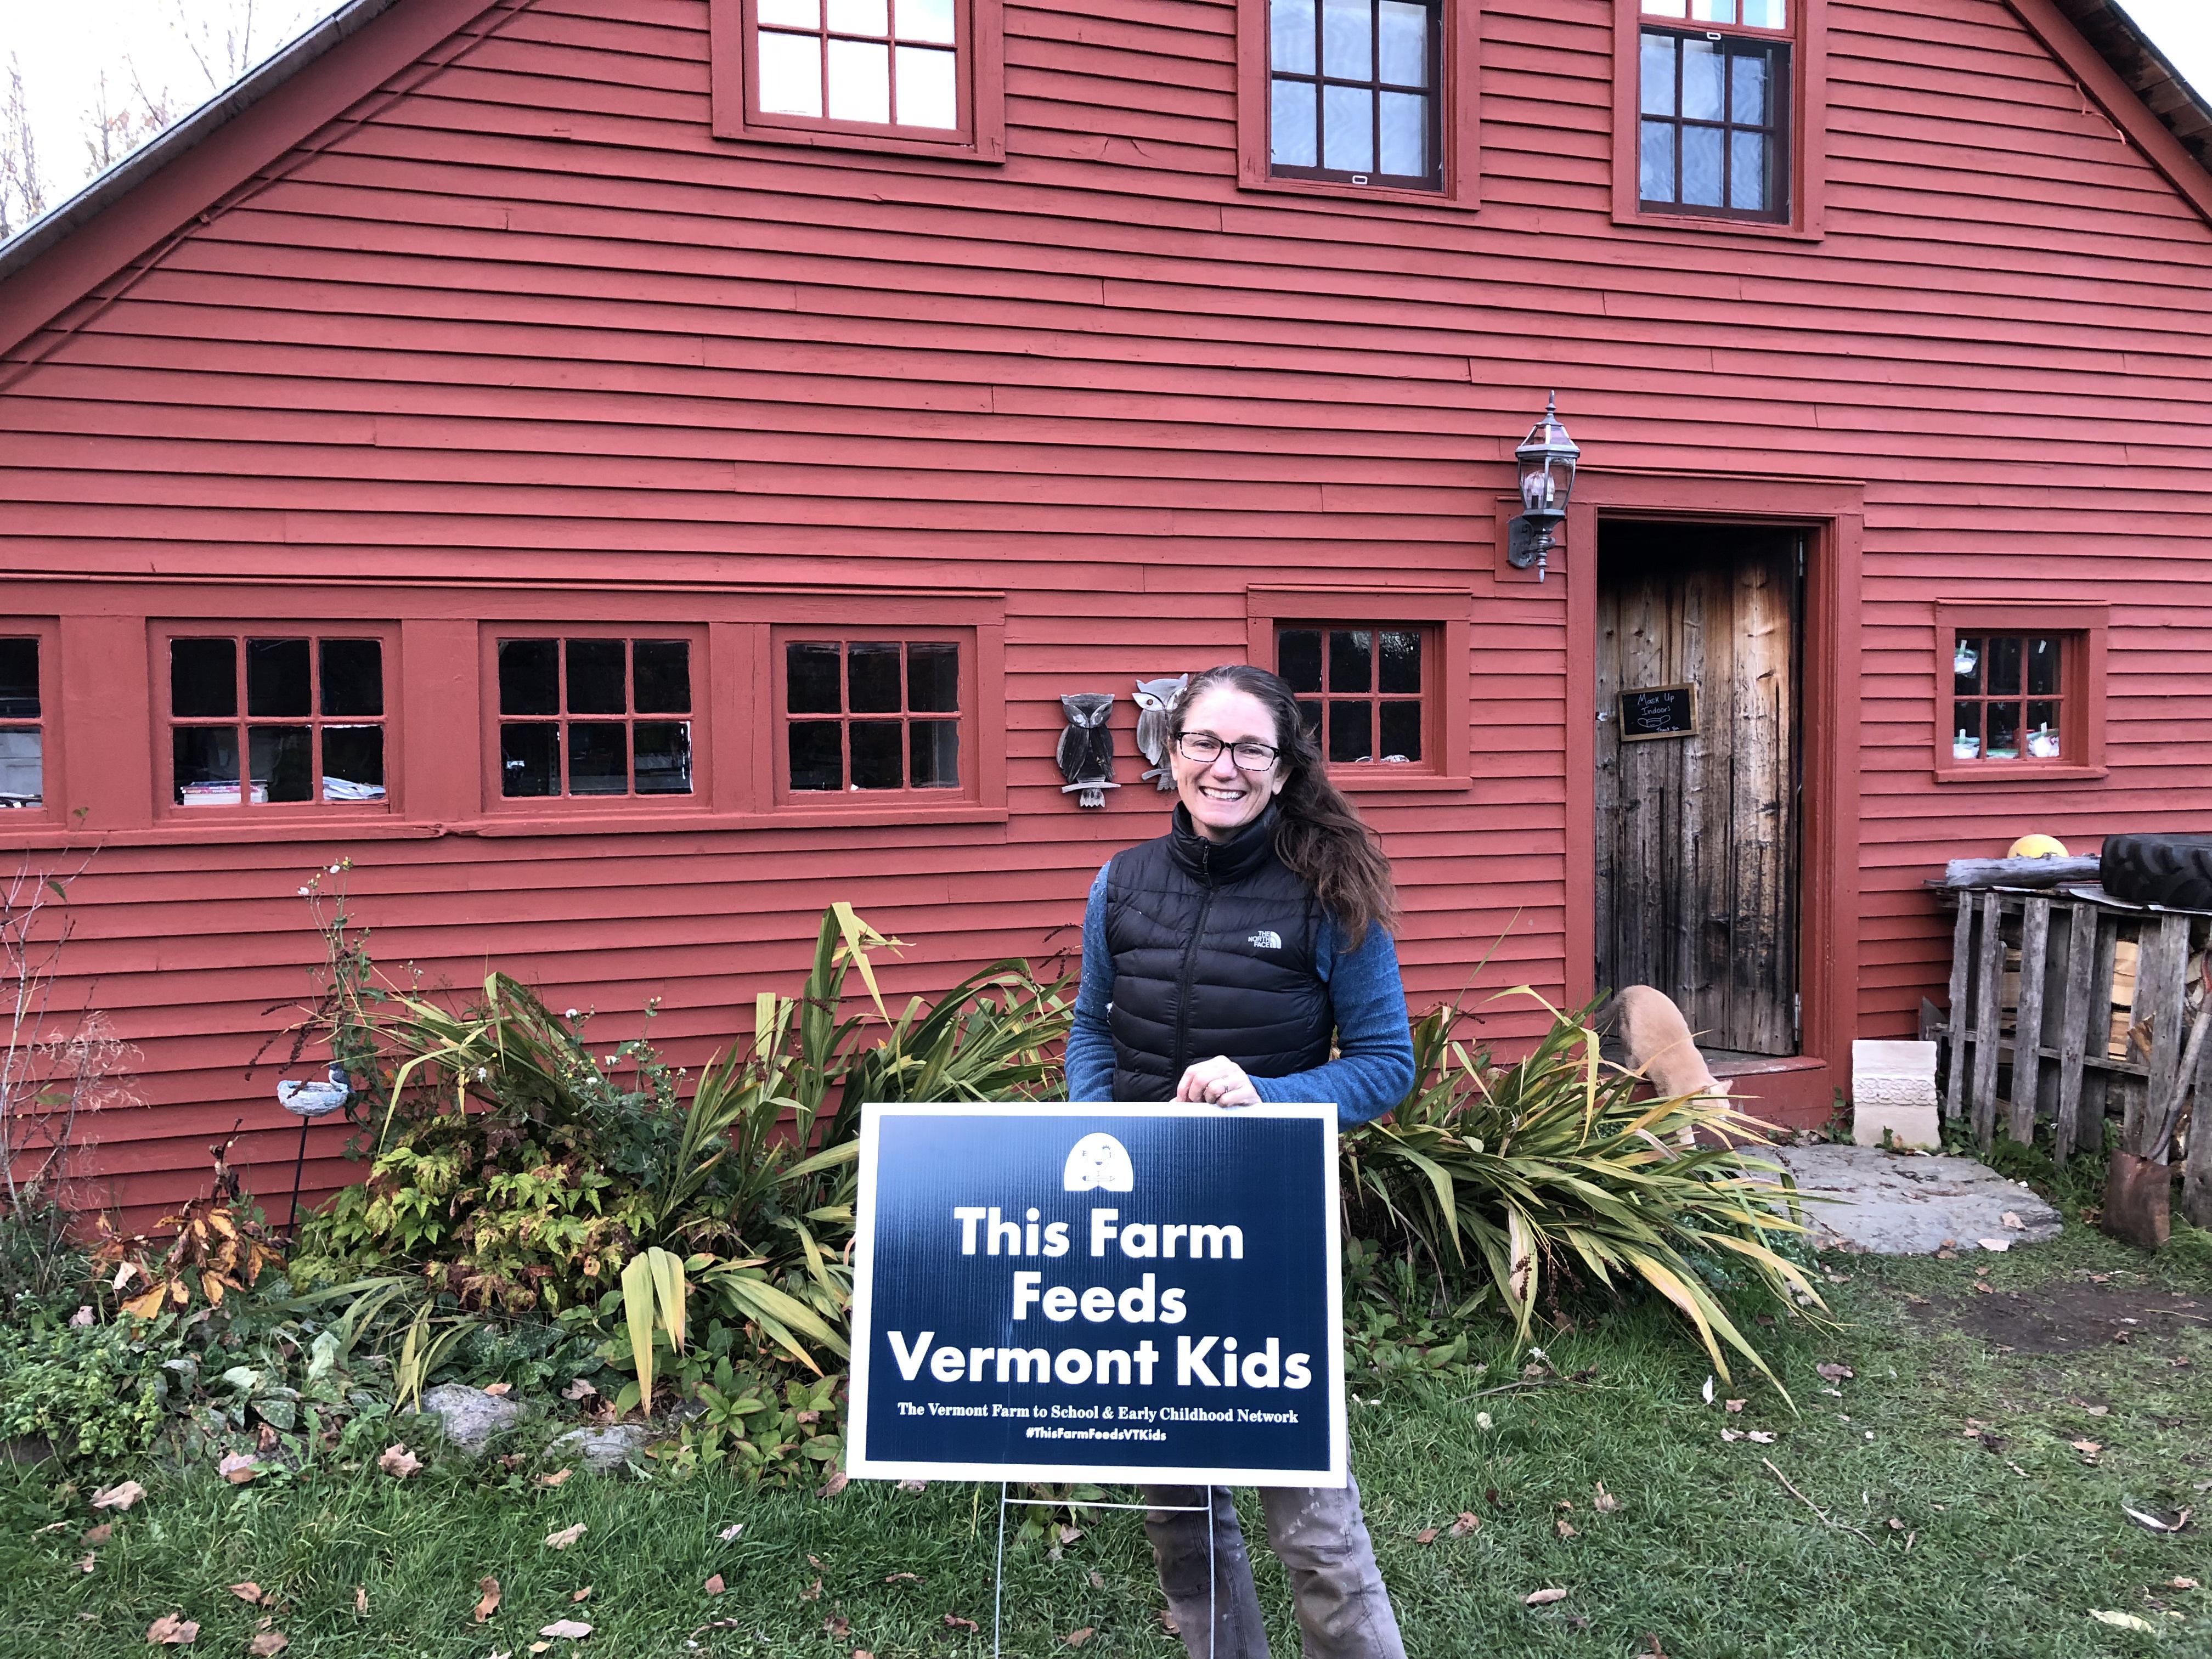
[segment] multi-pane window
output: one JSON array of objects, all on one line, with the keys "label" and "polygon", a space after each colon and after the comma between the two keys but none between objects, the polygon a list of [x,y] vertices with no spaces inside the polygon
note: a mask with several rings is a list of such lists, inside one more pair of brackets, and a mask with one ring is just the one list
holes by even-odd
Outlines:
[{"label": "multi-pane window", "polygon": [[872,127],[951,131],[962,125],[956,7],[965,0],[757,0],[755,46],[757,100],[761,115],[809,118]]},{"label": "multi-pane window", "polygon": [[961,647],[956,641],[789,639],[782,646],[787,787],[793,793],[956,790],[960,787]]},{"label": "multi-pane window", "polygon": [[1440,0],[1270,0],[1268,37],[1270,70],[1269,146],[1271,170],[1278,174],[1427,188],[1440,185],[1438,109]]},{"label": "multi-pane window", "polygon": [[500,788],[504,797],[669,797],[693,793],[691,641],[684,638],[539,636],[500,638],[496,642]]},{"label": "multi-pane window", "polygon": [[0,636],[0,809],[34,808],[43,806],[45,738],[40,669],[40,640],[35,636]]},{"label": "multi-pane window", "polygon": [[387,732],[384,641],[373,636],[178,635],[167,640],[172,803],[179,807],[235,807],[306,803],[381,805],[386,799]]},{"label": "multi-pane window", "polygon": [[1413,627],[1357,626],[1328,628],[1291,625],[1276,629],[1278,671],[1296,695],[1308,732],[1315,736],[1328,764],[1425,764],[1425,630]]},{"label": "multi-pane window", "polygon": [[2075,758],[2073,710],[2067,692],[2068,636],[2055,634],[1960,633],[1955,635],[1952,660],[1952,758],[1956,762],[2057,761]]},{"label": "multi-pane window", "polygon": [[1790,42],[1770,33],[1789,28],[1788,0],[1642,0],[1643,15],[1713,27],[1676,28],[1646,24],[1640,35],[1638,193],[1644,209],[1772,220],[1789,217]]}]

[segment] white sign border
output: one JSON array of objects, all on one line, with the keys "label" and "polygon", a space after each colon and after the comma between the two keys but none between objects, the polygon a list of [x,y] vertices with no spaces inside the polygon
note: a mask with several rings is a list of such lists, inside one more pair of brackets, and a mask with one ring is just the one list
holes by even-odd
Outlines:
[{"label": "white sign border", "polygon": [[1200,1117],[1223,1114],[1221,1107],[1182,1103],[872,1103],[863,1107],[859,1158],[860,1202],[856,1223],[845,1471],[853,1479],[1084,1482],[1114,1485],[1343,1487],[1348,1483],[1348,1443],[1343,1346],[1337,1107],[1330,1103],[1265,1103],[1232,1109],[1237,1115],[1322,1121],[1326,1131],[1322,1145],[1327,1242],[1328,1387],[1330,1459],[1328,1471],[1199,1468],[1136,1468],[1074,1463],[972,1463],[877,1460],[866,1450],[872,1304],[872,1248],[876,1217],[872,1174],[877,1166],[879,1122],[885,1117]]}]

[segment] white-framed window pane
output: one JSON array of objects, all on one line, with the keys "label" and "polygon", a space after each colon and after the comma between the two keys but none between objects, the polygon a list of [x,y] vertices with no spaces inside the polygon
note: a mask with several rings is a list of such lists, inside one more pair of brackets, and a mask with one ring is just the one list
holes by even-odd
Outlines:
[{"label": "white-framed window pane", "polygon": [[1274,165],[1290,167],[1318,166],[1316,89],[1311,82],[1278,81],[1273,83],[1271,106],[1271,160]]},{"label": "white-framed window pane", "polygon": [[1325,87],[1323,111],[1324,166],[1330,169],[1357,173],[1371,173],[1374,169],[1374,94],[1369,88],[1332,86]]},{"label": "white-framed window pane", "polygon": [[885,37],[889,32],[887,0],[827,0],[828,28],[833,33]]},{"label": "white-framed window pane", "polygon": [[832,39],[829,44],[829,113],[830,118],[884,125],[890,123],[890,48],[885,45]]},{"label": "white-framed window pane", "polygon": [[957,57],[954,52],[901,46],[896,49],[896,124],[903,126],[951,130],[957,127]]},{"label": "white-framed window pane", "polygon": [[1381,94],[1381,173],[1407,177],[1425,177],[1430,168],[1427,153],[1428,98],[1423,94],[1388,92]]},{"label": "white-framed window pane", "polygon": [[758,33],[758,98],[762,112],[818,117],[823,113],[820,44],[817,36],[792,34],[763,29]]},{"label": "white-framed window pane", "polygon": [[1288,72],[1310,76],[1317,70],[1315,0],[1270,0],[1270,44],[1272,68]]},{"label": "white-framed window pane", "polygon": [[901,41],[952,45],[956,39],[953,0],[895,0],[896,37]]},{"label": "white-framed window pane", "polygon": [[1425,87],[1428,84],[1428,7],[1413,0],[1382,0],[1379,8],[1380,80],[1398,86]]},{"label": "white-framed window pane", "polygon": [[811,30],[820,27],[820,0],[757,0],[757,21],[763,27],[787,27]]},{"label": "white-framed window pane", "polygon": [[0,809],[38,806],[43,804],[42,732],[34,729],[0,730]]}]

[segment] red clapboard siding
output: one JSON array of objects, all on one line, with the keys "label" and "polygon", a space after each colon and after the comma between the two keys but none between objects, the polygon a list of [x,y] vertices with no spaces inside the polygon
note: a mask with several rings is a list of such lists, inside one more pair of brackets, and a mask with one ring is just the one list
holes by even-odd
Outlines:
[{"label": "red clapboard siding", "polygon": [[[738,1031],[755,992],[797,983],[822,906],[841,897],[913,945],[884,980],[902,998],[1012,952],[1067,961],[1090,876],[1115,848],[1157,830],[1164,799],[1136,781],[1128,684],[1244,653],[1248,586],[1449,589],[1468,596],[1468,788],[1358,797],[1395,855],[1407,913],[1401,949],[1415,1005],[1460,992],[1486,951],[1476,999],[1525,981],[1555,1003],[1589,988],[1569,943],[1589,905],[1570,711],[1581,668],[1571,601],[1588,549],[1543,586],[1492,574],[1511,446],[1553,387],[1593,471],[1850,481],[1863,492],[1855,657],[1840,672],[1857,699],[1855,933],[1842,1037],[1905,1035],[1943,979],[1948,939],[1918,884],[1940,861],[2046,830],[2088,851],[2115,828],[2201,828],[2212,805],[2212,345],[2202,314],[2212,228],[2002,0],[1831,0],[1826,236],[1808,243],[1613,223],[1609,0],[1484,0],[1480,211],[1238,191],[1233,7],[1224,0],[1128,0],[1109,17],[1007,6],[1004,167],[714,139],[705,0],[535,0],[450,68],[406,74],[182,236],[68,331],[33,333],[0,365],[0,561],[66,614],[131,621],[221,590],[238,618],[310,620],[301,595],[344,592],[349,617],[473,622],[483,594],[567,592],[581,623],[614,591],[679,584],[735,620],[747,587],[992,595],[1004,622],[1005,802],[972,823],[665,823],[621,832],[403,821],[268,832],[153,821],[149,755],[62,755],[70,787],[106,759],[132,773],[99,786],[108,841],[75,891],[67,970],[140,1048],[137,1106],[97,1125],[92,1197],[142,1219],[200,1188],[204,1146],[240,1123],[256,1186],[281,1207],[296,1134],[271,1099],[283,1045],[246,1070],[320,960],[298,884],[337,858],[379,957],[461,988],[501,965],[616,1039],[644,1028],[688,1064]],[[1929,775],[1935,599],[2104,601],[2111,605],[2104,779],[1940,786]],[[1114,690],[1124,787],[1079,814],[1051,765],[1063,690]],[[1528,998],[1480,1004],[1482,1033],[1510,1044],[1543,1018]],[[337,1130],[313,1135],[307,1192],[348,1179]],[[734,756],[769,711],[732,702],[708,716]],[[475,720],[442,799],[473,811]],[[429,753],[441,734],[410,722],[397,742]]]}]

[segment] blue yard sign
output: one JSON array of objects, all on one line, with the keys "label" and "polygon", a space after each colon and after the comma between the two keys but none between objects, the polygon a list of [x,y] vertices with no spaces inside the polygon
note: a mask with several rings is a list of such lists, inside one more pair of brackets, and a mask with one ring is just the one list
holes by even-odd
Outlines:
[{"label": "blue yard sign", "polygon": [[862,1126],[848,1470],[860,1477],[1340,1486],[1346,1481],[1334,1108],[1328,1106],[878,1105],[866,1107]]}]

